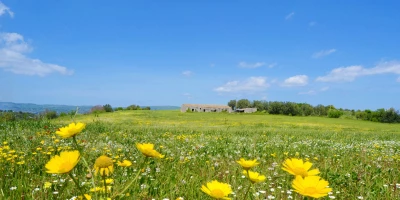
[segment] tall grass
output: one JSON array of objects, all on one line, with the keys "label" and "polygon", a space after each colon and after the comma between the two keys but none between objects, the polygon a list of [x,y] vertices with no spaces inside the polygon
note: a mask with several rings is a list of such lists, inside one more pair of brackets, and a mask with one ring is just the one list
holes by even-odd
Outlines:
[{"label": "tall grass", "polygon": [[[79,145],[84,149],[84,156],[91,167],[99,155],[108,155],[116,161],[131,160],[133,165],[126,168],[115,165],[115,171],[111,177],[114,181],[111,193],[115,194],[119,192],[139,173],[137,180],[120,196],[113,197],[123,199],[175,199],[179,197],[190,200],[195,199],[209,199],[200,189],[201,185],[213,180],[229,183],[232,187],[234,194],[230,195],[233,199],[242,199],[248,182],[242,174],[242,168],[235,162],[241,158],[258,159],[261,164],[256,167],[256,171],[268,177],[265,182],[253,185],[247,199],[303,199],[291,189],[291,177],[281,169],[283,160],[294,157],[311,161],[321,172],[321,176],[329,182],[333,192],[325,199],[400,199],[400,193],[400,125],[384,124],[363,121],[312,117],[295,117],[264,115],[214,113],[181,113],[177,111],[120,111],[101,114],[97,117],[90,115],[77,116],[74,121],[87,123],[86,129],[77,136]],[[80,194],[68,176],[46,174],[44,167],[51,157],[64,150],[74,148],[72,140],[62,139],[55,135],[56,129],[73,121],[68,117],[50,121],[25,121],[0,124],[0,199],[72,199]],[[84,191],[96,198],[96,192],[91,192],[93,179],[97,186],[101,186],[101,177],[95,176],[87,180],[88,172],[83,164],[79,163],[72,173],[79,179]],[[136,149],[135,143],[153,143],[158,151],[166,156],[162,159],[147,159]],[[44,188],[46,182],[52,183],[51,187]]]}]

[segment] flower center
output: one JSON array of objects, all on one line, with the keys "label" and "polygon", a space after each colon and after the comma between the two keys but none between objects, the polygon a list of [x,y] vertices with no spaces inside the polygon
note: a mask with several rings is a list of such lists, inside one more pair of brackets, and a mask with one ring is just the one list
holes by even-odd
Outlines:
[{"label": "flower center", "polygon": [[308,187],[304,189],[304,193],[306,194],[310,194],[310,195],[318,193],[317,192],[317,191],[315,187]]},{"label": "flower center", "polygon": [[106,156],[100,156],[97,160],[96,158],[95,164],[97,167],[102,168],[106,168],[113,165],[112,159]]},{"label": "flower center", "polygon": [[294,170],[297,175],[301,175],[303,178],[308,176],[308,173],[304,168],[296,167]]},{"label": "flower center", "polygon": [[219,189],[215,189],[211,191],[211,196],[215,198],[223,198],[225,196],[223,191]]}]

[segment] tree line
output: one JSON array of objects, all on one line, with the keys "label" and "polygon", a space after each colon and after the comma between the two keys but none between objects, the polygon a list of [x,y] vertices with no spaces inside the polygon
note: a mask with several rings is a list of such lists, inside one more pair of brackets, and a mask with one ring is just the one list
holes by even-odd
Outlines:
[{"label": "tree line", "polygon": [[[46,108],[46,110],[38,114],[26,112],[15,112],[11,110],[0,110],[0,122],[7,121],[31,120],[48,119],[54,119],[60,117],[68,116],[72,117],[77,114],[77,110],[72,110],[69,112],[60,112],[60,113],[54,110],[47,110]],[[148,106],[146,107],[142,107],[138,105],[131,105],[125,108],[121,107],[117,107],[114,109],[110,104],[107,104],[103,105],[97,105],[92,107],[89,112],[83,114],[93,114],[97,115],[101,113],[118,111],[127,110],[148,110],[152,109]]]},{"label": "tree line", "polygon": [[386,123],[400,123],[400,112],[394,108],[386,109],[378,109],[374,111],[366,109],[367,110],[352,110],[339,108],[335,108],[333,105],[329,105],[325,106],[320,104],[316,106],[311,105],[306,103],[284,102],[280,101],[269,101],[257,100],[251,101],[247,99],[242,99],[238,100],[230,100],[228,104],[233,110],[237,109],[248,108],[257,108],[257,112],[262,112],[272,114],[279,114],[293,116],[322,116],[332,118],[346,117],[351,118],[370,121]]}]

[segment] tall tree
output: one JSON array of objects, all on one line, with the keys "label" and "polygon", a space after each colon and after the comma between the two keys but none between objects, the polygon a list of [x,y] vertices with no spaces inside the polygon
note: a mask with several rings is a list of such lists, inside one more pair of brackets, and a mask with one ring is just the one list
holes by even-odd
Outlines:
[{"label": "tall tree", "polygon": [[231,100],[228,102],[228,106],[232,108],[233,110],[237,107],[236,106],[237,101],[235,100]]},{"label": "tall tree", "polygon": [[247,108],[251,107],[251,104],[249,100],[247,99],[241,99],[239,100],[238,100],[237,104],[237,108]]}]

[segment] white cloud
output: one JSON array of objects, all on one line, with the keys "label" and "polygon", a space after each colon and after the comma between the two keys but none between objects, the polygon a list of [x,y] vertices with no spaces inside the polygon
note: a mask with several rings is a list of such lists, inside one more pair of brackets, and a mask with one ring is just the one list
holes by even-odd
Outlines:
[{"label": "white cloud", "polygon": [[192,99],[194,97],[189,93],[185,93],[182,95],[188,98],[188,99]]},{"label": "white cloud", "polygon": [[248,63],[244,62],[240,62],[238,65],[239,67],[244,68],[257,68],[265,65],[265,64],[264,62]]},{"label": "white cloud", "polygon": [[400,74],[400,62],[396,61],[390,61],[388,62],[382,62],[372,68],[365,68],[359,65],[346,67],[341,67],[334,69],[325,76],[323,76],[317,77],[316,81],[325,82],[349,82],[353,81],[358,77],[370,75],[386,74],[389,73],[396,74]]},{"label": "white cloud", "polygon": [[331,54],[337,51],[335,50],[337,49],[330,49],[328,50],[322,50],[313,54],[312,57],[313,58],[318,58],[326,56]]},{"label": "white cloud", "polygon": [[14,14],[9,7],[8,7],[1,2],[0,3],[0,16],[1,16],[7,13],[12,17],[14,16]]},{"label": "white cloud", "polygon": [[306,92],[300,92],[297,94],[302,95],[316,95],[317,93],[317,92],[313,90],[310,90]]},{"label": "white cloud", "polygon": [[32,47],[27,43],[24,40],[23,36],[17,33],[0,33],[0,68],[2,68],[6,71],[9,71],[18,74],[31,75],[35,75],[44,76],[55,72],[66,75],[70,75],[74,72],[66,69],[66,67],[60,66],[55,64],[45,63],[38,59],[29,58],[26,54],[32,51]]},{"label": "white cloud", "polygon": [[182,74],[183,75],[188,77],[194,74],[193,73],[193,72],[188,70],[187,71],[183,71]]},{"label": "white cloud", "polygon": [[286,15],[285,19],[287,20],[291,19],[294,15],[296,13],[292,12],[290,13],[287,15]]},{"label": "white cloud", "polygon": [[319,90],[321,91],[326,91],[330,88],[328,87],[324,87]]},{"label": "white cloud", "polygon": [[312,27],[318,24],[316,23],[318,22],[312,21],[310,23],[309,21],[309,26]]},{"label": "white cloud", "polygon": [[286,79],[285,78],[284,84],[283,82],[282,86],[290,87],[295,86],[304,86],[308,84],[308,76],[304,75],[297,75],[295,76],[290,77]]},{"label": "white cloud", "polygon": [[268,68],[272,68],[278,65],[277,64],[276,62],[275,62],[270,64],[269,63]]},{"label": "white cloud", "polygon": [[267,80],[266,77],[251,77],[243,81],[232,81],[228,82],[222,86],[215,88],[214,91],[219,92],[231,93],[242,92],[249,93],[258,91],[262,91],[266,90],[269,86],[269,85],[266,80]]}]

